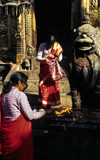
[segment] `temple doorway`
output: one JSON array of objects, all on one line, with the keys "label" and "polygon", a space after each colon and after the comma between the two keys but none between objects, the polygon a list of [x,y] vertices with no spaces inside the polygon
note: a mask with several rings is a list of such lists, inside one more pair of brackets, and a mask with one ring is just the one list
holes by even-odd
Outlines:
[{"label": "temple doorway", "polygon": [[67,4],[65,0],[60,1],[56,0],[35,0],[35,11],[36,15],[37,31],[37,49],[39,45],[39,44],[46,41],[46,36],[48,33],[52,33],[56,35],[57,39],[60,43],[62,46],[64,51],[64,55],[67,55],[68,49],[67,49],[69,45],[70,43],[71,45],[71,2],[70,0]]}]

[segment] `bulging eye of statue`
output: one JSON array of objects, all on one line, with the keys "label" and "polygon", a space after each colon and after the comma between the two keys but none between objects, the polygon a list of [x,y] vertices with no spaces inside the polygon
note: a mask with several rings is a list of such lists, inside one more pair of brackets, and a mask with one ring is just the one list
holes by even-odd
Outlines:
[{"label": "bulging eye of statue", "polygon": [[92,33],[90,33],[89,36],[93,37],[95,35]]},{"label": "bulging eye of statue", "polygon": [[81,36],[83,34],[80,32],[78,32],[78,35]]}]

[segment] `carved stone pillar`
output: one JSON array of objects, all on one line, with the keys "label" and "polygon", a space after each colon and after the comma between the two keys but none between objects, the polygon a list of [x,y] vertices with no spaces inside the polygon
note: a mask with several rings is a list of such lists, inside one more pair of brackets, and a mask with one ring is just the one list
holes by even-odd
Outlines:
[{"label": "carved stone pillar", "polygon": [[30,29],[31,24],[30,23],[31,21],[30,20],[31,18],[29,12],[29,8],[27,6],[25,9],[25,34],[26,44],[26,48],[30,45],[31,45],[30,41],[31,43],[30,36],[30,31],[31,27]]},{"label": "carved stone pillar", "polygon": [[86,0],[81,0],[81,16],[82,18],[85,14],[86,16],[86,12],[87,11],[86,7],[87,9]]},{"label": "carved stone pillar", "polygon": [[31,47],[32,45],[32,5],[30,5],[29,16],[29,30],[30,42]]},{"label": "carved stone pillar", "polygon": [[32,46],[36,47],[37,45],[37,35],[36,24],[36,20],[35,13],[34,4],[32,7]]},{"label": "carved stone pillar", "polygon": [[26,51],[26,47],[25,34],[25,5],[22,5],[22,20],[23,32],[23,57],[25,57]]},{"label": "carved stone pillar", "polygon": [[21,60],[23,56],[22,48],[23,49],[22,43],[23,33],[22,35],[23,29],[22,23],[21,20],[22,22],[21,8],[20,6],[19,11],[19,16],[17,20],[17,30],[15,36],[17,40],[17,52],[16,59],[16,63],[20,65],[21,64]]},{"label": "carved stone pillar", "polygon": [[89,14],[89,1],[91,0],[81,0],[81,17],[82,17],[87,14]]}]

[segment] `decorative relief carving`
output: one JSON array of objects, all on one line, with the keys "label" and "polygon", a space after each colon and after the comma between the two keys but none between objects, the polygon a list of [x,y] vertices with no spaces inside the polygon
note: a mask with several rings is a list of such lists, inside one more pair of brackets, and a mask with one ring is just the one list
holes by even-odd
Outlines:
[{"label": "decorative relief carving", "polygon": [[90,18],[91,22],[95,22],[97,20],[98,16],[98,10],[91,10],[90,14]]},{"label": "decorative relief carving", "polygon": [[78,25],[82,24],[80,22],[80,17],[81,19],[84,15],[88,14],[90,18],[91,25],[94,27],[99,27],[100,29],[100,0],[75,0],[77,1],[73,0],[72,0],[71,7],[71,27],[72,29],[76,29]]},{"label": "decorative relief carving", "polygon": [[0,20],[0,33],[2,33],[3,35],[3,33],[7,32],[7,19],[4,20],[3,18],[1,19]]},{"label": "decorative relief carving", "polygon": [[90,0],[89,7],[89,13],[91,24],[96,27],[98,26],[98,0]]},{"label": "decorative relief carving", "polygon": [[97,9],[98,5],[98,0],[92,0],[91,2],[91,6],[96,7]]},{"label": "decorative relief carving", "polygon": [[[30,3],[30,0],[0,0],[0,57],[4,56],[2,55],[4,52],[7,57],[9,52],[11,56],[12,55],[13,55],[12,60],[14,56],[14,60],[15,58],[17,64],[21,64],[23,57],[25,60],[28,56],[30,61],[31,57],[33,59],[36,48],[36,43],[34,46],[32,42],[33,40],[33,31],[36,32],[36,30],[37,29],[33,29],[33,25],[36,28],[36,24],[33,21],[35,14],[34,10],[33,3]],[[15,64],[15,61],[14,62]]]}]

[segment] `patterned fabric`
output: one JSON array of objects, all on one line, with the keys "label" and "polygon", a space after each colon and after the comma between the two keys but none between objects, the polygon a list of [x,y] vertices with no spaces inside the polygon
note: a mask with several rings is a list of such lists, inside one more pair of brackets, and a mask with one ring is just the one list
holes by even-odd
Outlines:
[{"label": "patterned fabric", "polygon": [[59,83],[58,81],[52,82],[50,76],[48,68],[46,64],[46,63],[41,62],[40,65],[40,75],[39,73],[40,82],[44,82],[42,83],[40,83],[39,90],[39,95],[38,102],[45,108],[51,106],[55,106],[60,104],[60,98],[59,87]]},{"label": "patterned fabric", "polygon": [[48,67],[49,73],[51,76],[51,80],[54,81],[60,80],[61,78],[66,77],[66,75],[62,68],[59,64],[56,58],[60,59],[59,58],[59,57],[63,52],[62,48],[58,42],[55,42],[53,45],[53,47],[50,54],[46,59],[46,63]]},{"label": "patterned fabric", "polygon": [[[38,50],[37,59],[40,63],[40,67],[39,82],[39,95],[38,102],[45,108],[51,106],[55,106],[60,104],[60,99],[59,86],[59,82],[57,81],[52,81],[51,78],[50,72],[48,67],[46,63],[46,59],[47,60],[49,61],[52,57],[53,55],[53,59],[55,58],[54,56],[55,52],[58,56],[59,53],[59,61],[63,60],[62,59],[62,53],[63,51],[59,43],[57,42],[54,43],[53,47],[52,47],[48,49],[47,47],[47,43],[46,42],[41,44],[40,45]],[[52,52],[52,55],[51,54]]]},{"label": "patterned fabric", "polygon": [[53,45],[53,47],[50,54],[46,59],[46,61],[50,61],[48,60],[53,59],[56,57],[58,57],[59,59],[59,57],[63,52],[62,48],[58,42],[55,42]]},{"label": "patterned fabric", "polygon": [[33,112],[28,101],[27,97],[24,92],[19,91],[16,87],[12,87],[12,89],[8,94],[4,94],[3,92],[2,99],[2,116],[5,120],[12,121],[17,119],[21,114],[22,113],[26,119],[30,120],[35,119],[37,119],[41,117],[46,114],[46,111],[37,112]]},{"label": "patterned fabric", "polygon": [[57,55],[55,56],[58,56],[60,62],[62,59],[62,53],[63,51],[59,43],[57,42],[54,43],[53,47],[52,47],[48,49],[47,46],[47,42],[44,43],[40,44],[38,51],[37,57],[37,61],[41,62],[40,63],[40,67],[39,82],[39,95],[38,102],[45,108],[51,106],[55,106],[60,104],[60,99],[59,86],[59,82],[57,81],[52,81],[51,78],[50,72],[48,67],[46,63],[46,59],[47,60],[49,61],[51,58],[55,59],[54,53],[55,54]]},{"label": "patterned fabric", "polygon": [[51,79],[52,81],[56,81],[62,79],[64,77],[66,77],[66,75],[64,71],[60,65],[59,64],[57,60],[56,59],[52,59],[47,62],[46,63],[48,67],[48,69],[50,73]]},{"label": "patterned fabric", "polygon": [[[37,57],[37,61],[41,62],[45,62],[45,59],[50,55],[52,48],[51,46],[48,50],[47,46],[47,42],[45,42],[41,44],[40,45],[38,49]],[[62,59],[62,54],[60,54],[59,57],[59,61],[63,60]]]}]

